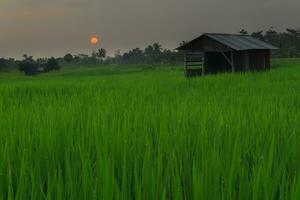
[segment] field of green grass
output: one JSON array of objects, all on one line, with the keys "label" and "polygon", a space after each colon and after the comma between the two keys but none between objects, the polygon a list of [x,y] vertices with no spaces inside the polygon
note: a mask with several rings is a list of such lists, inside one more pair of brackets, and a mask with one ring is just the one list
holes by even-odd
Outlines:
[{"label": "field of green grass", "polygon": [[134,199],[138,200],[175,199],[229,199],[267,199],[300,199],[300,59],[273,60],[273,70],[259,73],[213,75],[186,80],[178,67],[156,68],[141,66],[69,67],[59,71],[34,77],[26,77],[16,72],[0,72],[0,199],[78,199],[82,200],[103,199]]}]

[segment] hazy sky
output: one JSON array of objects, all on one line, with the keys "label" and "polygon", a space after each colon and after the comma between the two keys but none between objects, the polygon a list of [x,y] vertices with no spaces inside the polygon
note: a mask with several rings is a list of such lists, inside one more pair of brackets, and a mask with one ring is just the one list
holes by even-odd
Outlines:
[{"label": "hazy sky", "polygon": [[35,56],[57,56],[69,53],[90,53],[94,48],[89,43],[89,36],[94,35],[101,36],[102,40],[101,46],[105,48],[112,54],[117,49],[125,50],[136,47],[143,47],[148,44],[158,41],[168,48],[175,48],[180,41],[192,39],[204,32],[223,32],[234,33],[242,28],[252,31],[260,29],[267,29],[272,26],[279,31],[289,27],[294,28],[300,27],[300,0],[23,0],[22,0],[0,0],[0,57],[19,57],[25,53]]}]

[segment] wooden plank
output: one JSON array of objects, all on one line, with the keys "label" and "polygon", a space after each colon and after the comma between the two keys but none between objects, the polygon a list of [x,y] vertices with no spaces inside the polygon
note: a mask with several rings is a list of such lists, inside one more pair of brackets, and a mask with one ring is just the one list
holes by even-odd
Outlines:
[{"label": "wooden plank", "polygon": [[186,63],[203,63],[203,61],[186,61]]},{"label": "wooden plank", "polygon": [[185,63],[195,64],[196,63],[203,63],[203,61],[191,61],[193,62],[186,61]]},{"label": "wooden plank", "polygon": [[193,56],[187,56],[187,58],[186,56],[187,60],[191,60],[198,59],[203,60],[203,57],[197,56],[191,57]]},{"label": "wooden plank", "polygon": [[187,56],[188,59],[197,59],[195,58],[199,59],[203,59],[203,56]]},{"label": "wooden plank", "polygon": [[202,67],[204,65],[193,64],[195,65],[190,64],[192,65],[185,65],[188,67]]},{"label": "wooden plank", "polygon": [[187,54],[187,56],[203,56],[203,54]]},{"label": "wooden plank", "polygon": [[187,67],[192,66],[203,66],[202,62],[201,64],[186,64]]},{"label": "wooden plank", "polygon": [[206,65],[205,60],[206,62],[205,57],[205,53],[203,53],[203,64],[202,71],[202,75],[205,75],[205,63]]},{"label": "wooden plank", "polygon": [[193,55],[194,54],[203,55],[203,52],[187,52],[188,55],[191,55],[189,54]]},{"label": "wooden plank", "polygon": [[235,72],[234,59],[234,55],[232,50],[230,51],[231,53],[231,60],[232,68],[232,72]]},{"label": "wooden plank", "polygon": [[250,63],[249,58],[249,53],[250,52],[246,51],[244,53],[245,58],[244,56],[245,62],[245,67],[246,71],[250,71],[250,65],[249,61]]},{"label": "wooden plank", "polygon": [[197,63],[203,63],[203,61],[186,61],[186,63],[192,63],[190,64]]},{"label": "wooden plank", "polygon": [[203,70],[203,61],[204,53],[202,52],[185,52],[184,61],[184,67],[185,75],[191,75],[191,73],[195,73],[190,71],[194,71],[196,72],[200,70],[200,75]]},{"label": "wooden plank", "polygon": [[194,56],[203,57],[203,55],[201,54],[187,54],[187,56]]},{"label": "wooden plank", "polygon": [[203,59],[203,56],[187,56],[187,58],[196,59],[194,58]]},{"label": "wooden plank", "polygon": [[232,67],[232,64],[231,59],[230,59],[226,56],[224,52],[221,52],[221,53],[223,56],[228,62]]},{"label": "wooden plank", "polygon": [[232,72],[234,72],[234,68],[233,64],[232,60],[233,62],[233,57],[231,52],[231,58],[230,59],[226,56],[224,52],[221,52],[221,53],[223,56],[231,66],[232,68]]},{"label": "wooden plank", "polygon": [[191,63],[191,65],[196,64],[201,64],[202,66],[203,62],[185,62],[186,65],[190,65]]},{"label": "wooden plank", "polygon": [[184,60],[184,68],[185,74],[187,69],[186,62],[186,53],[185,51]]}]

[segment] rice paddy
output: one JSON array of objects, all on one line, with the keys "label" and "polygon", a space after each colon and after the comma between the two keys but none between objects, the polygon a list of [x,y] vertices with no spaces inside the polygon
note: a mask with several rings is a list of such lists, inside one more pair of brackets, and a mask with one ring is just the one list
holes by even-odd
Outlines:
[{"label": "rice paddy", "polygon": [[256,73],[215,75],[186,80],[178,68],[156,69],[152,70],[131,66],[65,69],[51,74],[28,78],[15,73],[0,73],[0,199],[134,199],[138,200],[175,199],[300,199],[300,60],[273,60],[274,69],[268,72]]}]

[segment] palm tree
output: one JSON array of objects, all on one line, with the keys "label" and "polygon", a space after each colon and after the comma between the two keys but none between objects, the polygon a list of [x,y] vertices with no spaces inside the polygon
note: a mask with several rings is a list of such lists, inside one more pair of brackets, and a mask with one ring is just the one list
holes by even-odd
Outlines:
[{"label": "palm tree", "polygon": [[106,50],[104,48],[100,48],[100,50],[99,48],[96,54],[97,58],[99,58],[101,60],[105,58],[106,56]]}]

